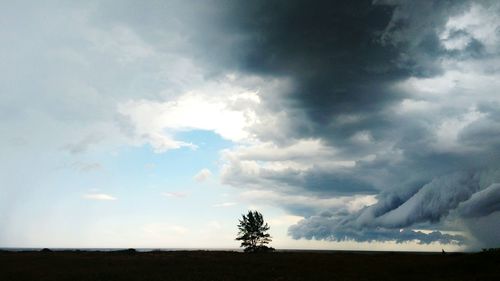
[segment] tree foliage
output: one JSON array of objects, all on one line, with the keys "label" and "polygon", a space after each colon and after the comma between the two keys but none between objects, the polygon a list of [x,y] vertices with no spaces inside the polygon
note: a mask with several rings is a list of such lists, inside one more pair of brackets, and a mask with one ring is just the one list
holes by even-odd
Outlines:
[{"label": "tree foliage", "polygon": [[265,245],[268,244],[272,241],[270,234],[266,232],[270,229],[268,224],[264,222],[262,214],[257,211],[248,211],[247,215],[242,214],[242,217],[239,221],[238,227],[239,231],[238,235],[236,240],[242,241],[240,247],[244,247],[244,252],[260,252],[273,251],[274,249]]}]

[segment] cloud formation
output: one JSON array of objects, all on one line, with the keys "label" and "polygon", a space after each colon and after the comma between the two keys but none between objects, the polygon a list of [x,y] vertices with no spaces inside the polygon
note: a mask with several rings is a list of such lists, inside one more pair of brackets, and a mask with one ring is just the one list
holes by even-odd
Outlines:
[{"label": "cloud formation", "polygon": [[495,183],[482,190],[478,192],[473,194],[468,200],[461,203],[458,209],[460,215],[466,218],[483,217],[491,214],[495,212],[500,211],[500,183]]},{"label": "cloud formation", "polygon": [[211,171],[208,169],[205,168],[201,170],[194,176],[194,179],[198,182],[203,182],[209,179],[212,175]]},{"label": "cloud formation", "polygon": [[[221,152],[222,182],[242,190],[241,198],[278,206],[304,219],[289,229],[293,238],[338,240],[461,243],[476,239],[479,246],[498,246],[500,229],[491,226],[498,222],[498,201],[500,135],[499,90],[500,62],[500,4],[496,1],[408,1],[404,0],[316,1],[292,1],[232,1],[223,5],[218,0],[199,3],[180,1],[138,3],[133,1],[69,3],[59,4],[60,13],[52,14],[50,5],[8,5],[0,13],[5,22],[0,31],[7,43],[0,46],[2,56],[0,94],[0,152],[6,159],[2,164],[2,182],[16,189],[1,189],[0,206],[9,206],[8,199],[32,185],[30,180],[16,176],[19,170],[30,169],[34,179],[60,164],[54,159],[79,156],[98,148],[150,145],[157,154],[183,148],[197,149],[198,144],[180,138],[181,133],[192,130],[209,130],[235,145]],[[74,162],[74,168],[83,171],[97,170],[100,165]],[[104,194],[87,194],[88,199],[109,200],[114,197]],[[461,231],[462,235],[448,234],[448,230]],[[230,207],[234,202],[217,204]]]},{"label": "cloud formation", "polygon": [[[353,212],[318,210],[290,229],[290,234],[296,238],[368,241],[402,241],[417,240],[421,242],[461,243],[478,235],[461,226],[468,216],[488,216],[498,211],[495,184],[499,182],[497,161],[499,124],[498,111],[495,107],[500,101],[496,93],[500,72],[495,65],[500,57],[500,36],[495,18],[500,14],[500,5],[491,1],[357,1],[349,4],[333,1],[318,2],[312,5],[303,1],[270,4],[263,0],[233,6],[229,32],[238,33],[245,44],[237,61],[242,72],[287,79],[289,87],[273,92],[259,92],[263,108],[286,117],[279,120],[272,134],[253,126],[253,131],[260,142],[228,150],[224,155],[226,162],[222,176],[224,183],[255,189],[269,189],[281,194],[301,194],[317,201],[342,195],[376,194],[377,203]],[[455,236],[445,233],[447,229],[463,231],[463,235]],[[294,214],[303,214],[299,208],[287,208]],[[417,229],[434,229],[429,234]],[[288,207],[285,199],[280,205]]]},{"label": "cloud formation", "polygon": [[107,194],[101,193],[89,193],[89,194],[82,195],[84,199],[92,200],[105,201],[113,201],[117,200],[117,198],[113,196]]},{"label": "cloud formation", "polygon": [[164,192],[160,194],[162,195],[169,198],[183,198],[187,196],[189,194],[187,194],[183,192]]},{"label": "cloud formation", "polygon": [[222,203],[213,204],[212,207],[217,208],[223,208],[232,207],[238,204],[234,202],[224,202]]},{"label": "cloud formation", "polygon": [[255,113],[251,108],[260,102],[256,94],[234,86],[229,83],[217,83],[208,83],[201,89],[197,89],[182,95],[176,99],[164,102],[143,100],[139,101],[129,101],[119,105],[118,112],[125,116],[133,128],[133,132],[139,139],[147,142],[158,152],[164,152],[170,149],[177,149],[183,147],[197,148],[194,144],[176,140],[173,135],[178,131],[200,130],[213,131],[225,139],[236,141],[241,141],[250,137],[245,129],[250,124],[254,123]]},{"label": "cloud formation", "polygon": [[465,236],[445,234],[439,231],[434,231],[427,233],[421,231],[408,229],[394,229],[378,227],[359,229],[343,226],[342,222],[327,214],[320,214],[322,215],[309,217],[307,220],[303,220],[294,225],[289,228],[289,232],[292,237],[296,239],[302,238],[311,239],[320,239],[338,241],[353,240],[359,242],[386,241],[394,241],[400,243],[417,240],[419,244],[428,244],[433,242],[437,242],[445,244],[461,244],[465,242]]}]

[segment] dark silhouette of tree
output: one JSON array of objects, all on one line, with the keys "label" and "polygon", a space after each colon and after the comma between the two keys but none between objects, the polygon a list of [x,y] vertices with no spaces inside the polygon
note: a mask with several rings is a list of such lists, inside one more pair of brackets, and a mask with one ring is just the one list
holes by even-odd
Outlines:
[{"label": "dark silhouette of tree", "polygon": [[247,215],[242,214],[242,219],[239,220],[238,228],[239,232],[236,240],[242,241],[240,247],[244,247],[244,252],[264,252],[273,251],[274,248],[265,245],[272,241],[271,236],[267,232],[270,228],[268,224],[264,222],[262,214],[256,211],[248,211]]}]

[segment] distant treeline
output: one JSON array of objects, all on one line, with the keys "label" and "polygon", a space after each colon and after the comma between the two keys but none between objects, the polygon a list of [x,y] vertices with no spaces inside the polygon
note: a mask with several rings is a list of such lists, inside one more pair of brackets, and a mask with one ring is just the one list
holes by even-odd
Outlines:
[{"label": "distant treeline", "polygon": [[482,252],[493,252],[500,253],[500,248],[484,248],[483,247]]}]

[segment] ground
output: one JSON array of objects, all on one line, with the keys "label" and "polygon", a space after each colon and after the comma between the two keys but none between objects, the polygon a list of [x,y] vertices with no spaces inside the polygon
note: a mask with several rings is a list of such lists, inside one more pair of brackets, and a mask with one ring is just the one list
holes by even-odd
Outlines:
[{"label": "ground", "polygon": [[95,252],[73,251],[49,252],[0,252],[0,281],[21,280],[53,281],[62,280],[90,280],[94,281],[105,280],[109,281],[116,280],[251,280],[259,281],[264,280],[413,280],[500,280],[500,256],[498,252],[469,254],[401,253],[378,252],[283,252],[250,254],[237,252],[205,251],[148,252],[144,253],[126,252]]}]

